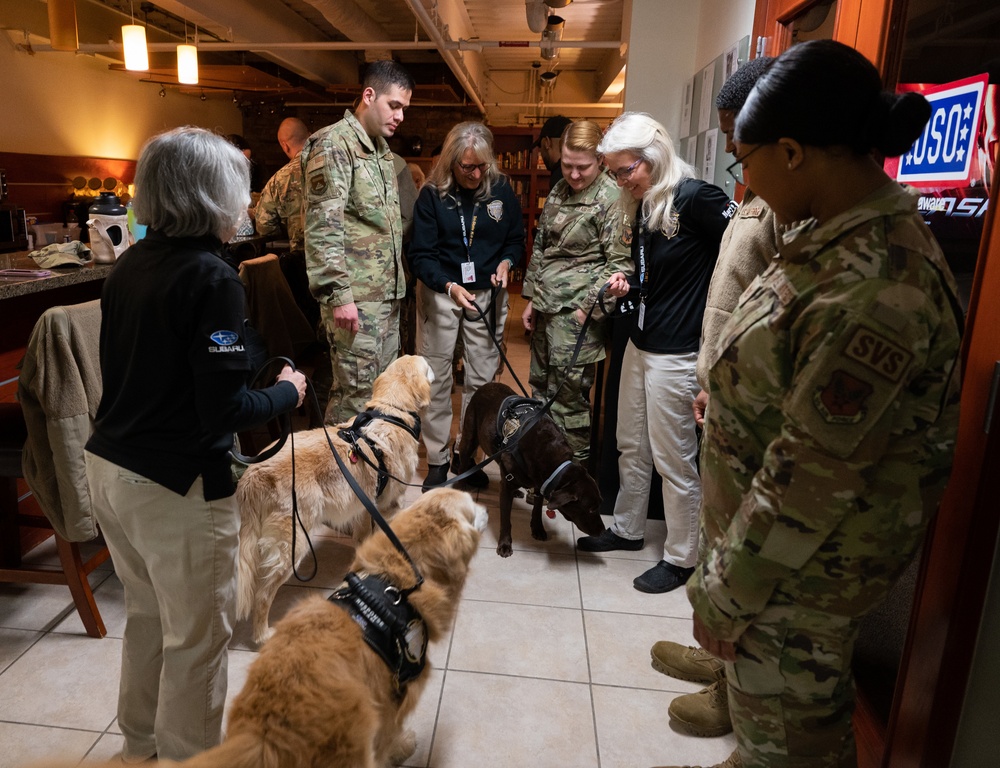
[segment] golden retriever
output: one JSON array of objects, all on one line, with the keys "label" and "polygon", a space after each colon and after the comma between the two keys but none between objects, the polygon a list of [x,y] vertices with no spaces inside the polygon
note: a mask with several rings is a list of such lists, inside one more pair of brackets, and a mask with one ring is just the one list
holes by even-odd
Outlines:
[{"label": "golden retriever", "polygon": [[[237,618],[251,618],[254,642],[263,643],[269,635],[268,617],[275,595],[292,574],[292,440],[274,458],[250,466],[239,481],[236,493],[242,519],[239,550]],[[307,531],[322,521],[337,529],[371,530],[366,511],[350,487],[333,456],[322,428],[294,433],[295,482],[300,518]],[[373,384],[373,397],[365,406],[414,426],[429,403],[433,372],[422,356],[403,356],[392,362]],[[418,464],[418,442],[405,428],[377,418],[363,428],[363,434],[383,452],[386,469],[391,476],[408,483]],[[351,458],[351,446],[336,434],[341,425],[327,428],[334,445],[344,463],[387,520],[398,510],[406,487],[391,478],[380,496],[376,496],[377,471],[362,459]],[[301,529],[296,532],[296,567],[308,549]],[[361,441],[362,450],[377,465],[369,446]]]},{"label": "golden retriever", "polygon": [[[231,705],[224,743],[178,765],[188,768],[381,768],[406,759],[416,746],[414,733],[403,729],[403,721],[415,707],[427,679],[429,665],[397,695],[389,666],[364,641],[361,628],[346,610],[317,595],[302,599],[274,628],[274,632],[249,669],[246,683]],[[391,526],[425,579],[408,600],[424,620],[427,640],[434,642],[443,637],[453,622],[470,563],[487,522],[487,511],[466,492],[445,488],[431,490],[396,516]],[[360,545],[351,568],[354,573],[379,575],[396,588],[408,588],[416,582],[410,565],[380,530]]]}]

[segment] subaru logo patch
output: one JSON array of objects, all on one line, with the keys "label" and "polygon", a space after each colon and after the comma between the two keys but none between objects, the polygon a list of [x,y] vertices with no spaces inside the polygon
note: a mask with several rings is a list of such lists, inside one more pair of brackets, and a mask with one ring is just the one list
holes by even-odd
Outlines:
[{"label": "subaru logo patch", "polygon": [[210,334],[210,339],[220,346],[229,346],[234,344],[239,338],[238,334],[234,332],[225,330],[220,330]]}]

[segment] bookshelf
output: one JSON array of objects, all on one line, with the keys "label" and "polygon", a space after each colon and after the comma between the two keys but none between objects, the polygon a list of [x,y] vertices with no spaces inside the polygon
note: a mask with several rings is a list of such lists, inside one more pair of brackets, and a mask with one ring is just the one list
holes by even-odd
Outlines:
[{"label": "bookshelf", "polygon": [[538,128],[520,127],[497,127],[491,129],[494,135],[494,146],[500,168],[509,178],[512,186],[521,203],[525,233],[525,258],[522,266],[513,272],[510,280],[518,290],[523,281],[524,271],[532,253],[534,233],[549,189],[550,174],[540,156],[540,152],[532,147],[538,132]]}]

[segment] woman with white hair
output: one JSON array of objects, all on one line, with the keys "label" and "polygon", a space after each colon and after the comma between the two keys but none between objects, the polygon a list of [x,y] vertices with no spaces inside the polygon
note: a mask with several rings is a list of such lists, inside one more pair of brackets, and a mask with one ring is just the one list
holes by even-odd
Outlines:
[{"label": "woman with white hair", "polygon": [[155,755],[162,759],[182,760],[219,743],[227,684],[227,650],[234,618],[239,517],[229,453],[235,433],[299,406],[305,393],[305,377],[286,366],[270,388],[248,391],[249,360],[245,347],[244,288],[236,272],[220,258],[224,242],[231,238],[249,202],[249,164],[243,153],[223,138],[200,128],[182,127],[153,137],[143,148],[136,166],[135,220],[148,227],[147,236],[122,254],[102,288],[100,354],[103,393],[85,458],[94,512],[125,590],[126,617],[117,721],[124,737],[122,762],[140,762]]},{"label": "woman with white hair", "polygon": [[[423,490],[447,481],[453,412],[451,402],[452,362],[459,336],[463,343],[464,382],[460,423],[470,398],[478,388],[492,379],[498,368],[498,352],[490,335],[501,341],[508,310],[507,284],[510,273],[522,260],[525,247],[521,206],[508,181],[497,167],[492,134],[484,124],[466,121],[453,127],[446,137],[439,160],[432,169],[414,207],[413,233],[408,253],[413,273],[417,279],[417,352],[428,360],[435,377],[431,390],[431,402],[421,426],[429,470]],[[489,482],[482,470],[468,478],[470,484],[483,488]],[[487,323],[478,317],[473,301],[486,313]]]},{"label": "woman with white hair", "polygon": [[614,523],[602,535],[579,538],[578,546],[582,551],[642,550],[644,533],[653,468],[660,475],[667,533],[662,560],[634,580],[636,590],[661,594],[685,584],[697,559],[698,521],[701,493],[697,464],[697,436],[690,405],[698,392],[696,365],[708,286],[718,254],[721,237],[736,206],[720,188],[694,178],[694,169],[676,155],[672,141],[663,126],[645,113],[624,113],[612,123],[597,148],[621,189],[623,201],[635,211],[631,248],[635,271],[630,278],[620,273],[612,276],[609,291],[622,298],[621,306],[631,307],[629,337],[622,362],[617,427],[620,487],[614,509]]}]

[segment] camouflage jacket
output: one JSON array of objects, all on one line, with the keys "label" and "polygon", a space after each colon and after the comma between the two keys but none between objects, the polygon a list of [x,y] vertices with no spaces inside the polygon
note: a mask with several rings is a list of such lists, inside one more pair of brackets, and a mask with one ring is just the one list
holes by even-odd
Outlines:
[{"label": "camouflage jacket", "polygon": [[722,640],[736,640],[752,622],[844,621],[863,614],[881,600],[914,553],[937,506],[949,474],[958,422],[960,313],[955,285],[940,249],[916,211],[915,198],[892,182],[849,210],[818,226],[811,220],[785,235],[785,243],[767,270],[747,289],[709,356],[709,402],[701,460],[703,500],[699,562],[687,587],[691,603],[711,634]]},{"label": "camouflage jacket", "polygon": [[[565,309],[590,309],[601,287],[614,272],[623,272],[628,276],[633,270],[630,247],[632,231],[630,218],[619,205],[620,193],[613,179],[603,171],[590,186],[576,194],[564,180],[560,180],[549,194],[541,216],[522,290],[522,297],[532,300],[534,310],[546,313],[555,313]],[[603,315],[596,311],[594,317],[600,319]]]},{"label": "camouflage jacket", "polygon": [[265,186],[255,210],[256,231],[264,236],[281,234],[282,227],[287,234],[290,250],[301,250],[303,246],[303,223],[302,170],[300,160],[295,157],[275,173]]},{"label": "camouflage jacket", "polygon": [[702,325],[702,345],[697,364],[698,383],[707,390],[707,351],[717,339],[737,304],[740,296],[756,277],[764,271],[778,250],[784,228],[778,224],[771,208],[764,200],[756,196],[748,189],[738,210],[725,231],[721,240],[719,256],[710,281]]},{"label": "camouflage jacket", "polygon": [[305,254],[310,290],[320,303],[340,306],[354,302],[375,302],[402,298],[405,293],[405,280],[402,262],[402,227],[398,192],[392,155],[384,138],[370,138],[355,116],[347,110],[344,119],[313,134],[305,145],[301,155],[304,184],[305,214]]}]

